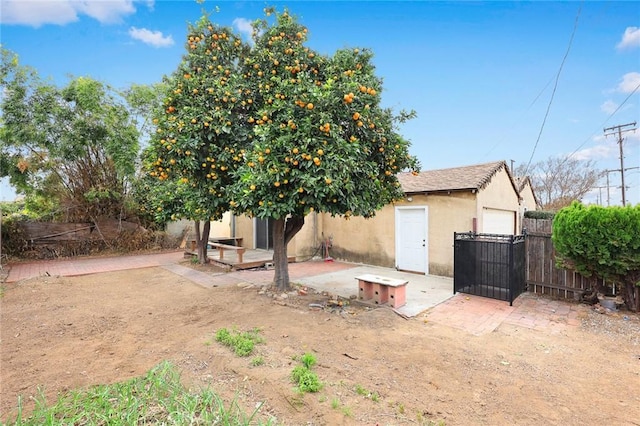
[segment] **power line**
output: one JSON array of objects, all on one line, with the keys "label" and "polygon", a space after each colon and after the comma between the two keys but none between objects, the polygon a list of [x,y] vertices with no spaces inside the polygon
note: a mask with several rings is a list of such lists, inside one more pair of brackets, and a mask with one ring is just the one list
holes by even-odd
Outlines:
[{"label": "power line", "polygon": [[[640,83],[630,93],[624,100],[603,122],[600,127],[606,126],[606,124],[625,104],[640,88]],[[577,153],[587,142],[591,140],[593,136],[594,136],[601,131],[596,130],[589,136],[570,154],[566,157],[566,161],[567,160]]]},{"label": "power line", "polygon": [[553,89],[538,135],[530,157],[527,164],[525,168],[524,176],[526,176],[535,153],[538,145],[550,111],[558,85],[559,79],[561,73],[567,58],[571,49],[574,37],[577,29],[579,18],[582,8],[583,2],[581,2],[574,23],[573,31],[572,32],[567,49],[557,72]]}]

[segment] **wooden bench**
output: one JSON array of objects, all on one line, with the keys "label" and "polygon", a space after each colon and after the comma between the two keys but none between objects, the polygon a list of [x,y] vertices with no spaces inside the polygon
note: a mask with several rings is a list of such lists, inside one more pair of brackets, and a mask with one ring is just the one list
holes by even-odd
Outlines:
[{"label": "wooden bench", "polygon": [[219,251],[219,260],[223,260],[224,256],[224,250],[233,250],[237,253],[238,259],[238,263],[243,263],[243,255],[246,250],[244,247],[236,246],[225,244],[209,241],[208,245],[213,248],[217,248]]},{"label": "wooden bench", "polygon": [[[208,244],[211,245],[211,243],[218,243],[231,245],[236,246],[241,246],[243,238],[241,237],[210,237],[208,240]],[[190,244],[191,252],[196,252],[196,239],[191,239]]]},{"label": "wooden bench", "polygon": [[211,237],[208,239],[209,243],[218,243],[231,245],[236,246],[242,246],[242,242],[243,238],[241,237]]},{"label": "wooden bench", "polygon": [[367,274],[356,277],[359,284],[359,299],[365,301],[373,300],[374,304],[382,304],[389,303],[392,307],[397,308],[406,304],[406,287],[408,281],[400,279],[394,279],[370,274]]}]

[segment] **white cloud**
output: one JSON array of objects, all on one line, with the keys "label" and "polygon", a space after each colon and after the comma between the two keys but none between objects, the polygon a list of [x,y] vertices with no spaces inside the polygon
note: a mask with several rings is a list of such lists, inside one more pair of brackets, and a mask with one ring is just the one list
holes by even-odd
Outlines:
[{"label": "white cloud", "polygon": [[132,0],[124,0],[94,1],[85,0],[81,1],[73,1],[72,3],[79,13],[85,14],[93,18],[102,23],[117,23],[122,21],[122,17],[128,15],[135,13],[136,10]]},{"label": "white cloud", "polygon": [[78,20],[76,9],[69,1],[30,1],[8,0],[2,2],[2,13],[0,17],[1,24],[16,24],[29,25],[34,27],[38,27],[44,24],[49,24],[64,25]]},{"label": "white cloud", "polygon": [[152,31],[145,28],[141,28],[131,27],[129,30],[129,35],[134,39],[139,40],[145,43],[155,47],[167,47],[173,45],[174,41],[171,35],[165,36],[159,31]]},{"label": "white cloud", "polygon": [[600,107],[601,111],[602,111],[606,114],[612,114],[615,112],[619,105],[615,102],[611,100],[606,100]]},{"label": "white cloud", "polygon": [[640,47],[640,28],[636,27],[627,27],[623,35],[622,40],[615,47],[620,50],[637,47]]},{"label": "white cloud", "polygon": [[[64,25],[78,20],[80,15],[86,15],[104,24],[121,22],[123,17],[135,13],[134,0],[102,0],[98,1],[90,0],[2,0],[2,13],[0,17],[0,23],[5,24],[26,25],[36,27],[47,24]],[[149,8],[153,8],[153,1],[147,0],[146,3]]]},{"label": "white cloud", "polygon": [[615,158],[618,154],[618,148],[616,142],[611,140],[605,139],[603,143],[598,145],[575,152],[570,158],[581,161],[584,160],[598,160],[611,158]]},{"label": "white cloud", "polygon": [[640,84],[640,72],[630,72],[623,76],[621,81],[618,85],[616,89],[619,92],[626,93],[630,93],[634,91]]},{"label": "white cloud", "polygon": [[250,40],[253,32],[253,29],[252,22],[244,18],[235,18],[233,21],[233,26],[239,31],[244,34],[245,34]]}]

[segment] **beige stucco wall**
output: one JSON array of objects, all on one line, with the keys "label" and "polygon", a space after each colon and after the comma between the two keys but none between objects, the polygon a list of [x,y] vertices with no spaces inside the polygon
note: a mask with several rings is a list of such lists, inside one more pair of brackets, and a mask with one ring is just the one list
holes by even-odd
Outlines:
[{"label": "beige stucco wall", "polygon": [[255,249],[254,234],[253,230],[254,224],[253,219],[247,216],[242,215],[242,216],[234,216],[235,226],[235,237],[242,237],[242,246],[251,249]]},{"label": "beige stucco wall", "polygon": [[519,233],[521,229],[521,219],[519,213],[520,208],[519,201],[519,197],[513,185],[510,177],[504,168],[494,175],[488,185],[478,193],[476,218],[478,218],[478,230],[483,230],[483,212],[485,208],[509,211],[514,213],[515,219],[516,228],[513,232]]},{"label": "beige stucco wall", "polygon": [[[476,210],[475,196],[470,191],[439,195],[415,195],[411,197],[412,201],[402,200],[393,205],[386,205],[372,219],[333,217],[327,214],[317,215],[317,245],[325,239],[331,239],[330,256],[335,259],[387,267],[396,267],[395,206],[427,207],[428,223],[428,238],[429,274],[451,276],[453,272],[453,232],[467,232],[473,230],[473,220]],[[313,245],[311,241],[313,236],[312,221],[308,215],[304,228],[295,238],[298,247],[297,256],[308,253]],[[290,246],[289,253],[293,253]]]},{"label": "beige stucco wall", "polygon": [[526,211],[530,211],[537,210],[537,206],[536,201],[531,187],[527,182],[523,188],[520,194],[522,200],[521,203],[522,212]]},{"label": "beige stucco wall", "polygon": [[348,220],[342,217],[332,217],[326,214],[322,215],[320,232],[327,238],[332,239],[332,246],[330,250],[330,256],[336,259],[347,260],[354,262],[389,267],[395,267],[395,217],[393,205],[387,205],[375,214],[375,218],[367,219],[359,217],[353,217]]},{"label": "beige stucco wall", "polygon": [[470,192],[454,192],[450,194],[443,194],[414,197],[414,204],[419,203],[423,199],[428,208],[428,224],[429,230],[428,234],[429,260],[429,274],[444,276],[453,276],[453,246],[454,232],[468,232],[473,230],[473,221],[476,211],[476,196]]},{"label": "beige stucco wall", "polygon": [[[167,223],[166,228],[166,232],[171,235],[178,237],[183,235],[183,232],[187,232],[187,238],[195,238],[195,229],[193,221],[183,220],[176,221]],[[228,212],[224,214],[222,219],[218,221],[211,221],[210,236],[213,237],[229,237],[231,234],[230,220],[232,215]]]}]

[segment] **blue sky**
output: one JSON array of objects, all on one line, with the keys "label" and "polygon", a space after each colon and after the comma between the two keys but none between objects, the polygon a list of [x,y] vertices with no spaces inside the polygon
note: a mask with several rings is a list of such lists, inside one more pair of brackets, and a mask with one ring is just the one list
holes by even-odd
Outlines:
[{"label": "blue sky", "polygon": [[[618,139],[604,136],[604,128],[637,121],[640,126],[640,5],[633,1],[536,2],[360,1],[292,1],[288,2],[206,1],[202,6],[194,1],[141,0],[71,1],[2,0],[0,11],[0,35],[3,46],[19,54],[22,63],[36,68],[40,75],[63,85],[69,76],[90,76],[118,87],[157,82],[176,68],[184,51],[187,23],[199,19],[202,9],[220,8],[212,19],[245,32],[253,19],[260,18],[266,4],[288,9],[309,29],[309,46],[327,55],[342,47],[367,47],[374,51],[378,75],[384,79],[383,103],[396,110],[416,110],[418,117],[400,129],[412,143],[412,153],[419,157],[424,169],[444,168],[501,160],[521,165],[561,155],[593,160],[601,170],[620,169]],[[640,131],[624,134],[624,160],[627,202],[640,204]],[[621,204],[620,172],[609,173],[611,204]],[[594,202],[601,193],[606,206],[606,187],[592,193],[585,201]],[[13,193],[3,184],[0,199],[12,199]]]}]

